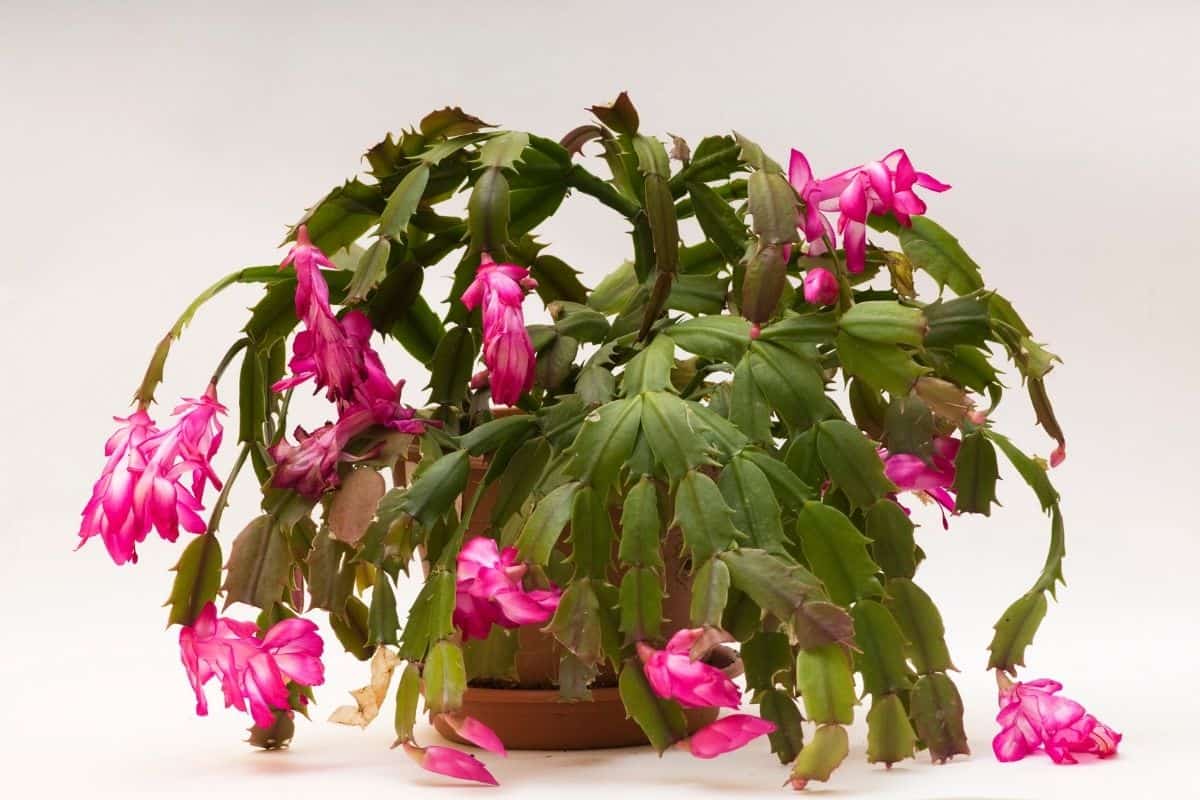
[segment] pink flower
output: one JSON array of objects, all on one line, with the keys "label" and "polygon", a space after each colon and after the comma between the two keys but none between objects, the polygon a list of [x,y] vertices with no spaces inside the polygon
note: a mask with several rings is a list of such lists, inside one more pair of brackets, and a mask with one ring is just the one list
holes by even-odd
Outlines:
[{"label": "pink flower", "polygon": [[[99,534],[115,563],[137,562],[136,544],[142,542],[152,527],[167,541],[176,541],[180,527],[194,533],[204,532],[206,525],[198,513],[202,508],[201,498],[207,483],[220,487],[221,483],[210,463],[221,443],[222,429],[218,416],[227,410],[216,399],[215,386],[210,385],[201,398],[186,398],[174,411],[176,423],[161,432],[143,409],[126,418],[116,418],[122,424],[105,445],[106,464],[84,511],[79,535],[82,541]],[[191,489],[183,485],[184,476],[191,476]]]},{"label": "pink flower", "polygon": [[545,623],[552,617],[562,592],[556,587],[546,590],[525,591],[522,581],[528,565],[518,561],[516,548],[500,550],[495,540],[483,536],[470,539],[463,546],[457,558],[455,624],[463,633],[464,639],[487,639],[492,623],[508,628]]},{"label": "pink flower", "polygon": [[344,327],[334,314],[330,305],[328,287],[320,271],[320,267],[333,268],[333,264],[320,249],[310,243],[306,226],[301,225],[297,232],[296,243],[281,263],[281,267],[293,266],[297,279],[295,298],[296,314],[306,328],[293,341],[293,357],[289,365],[293,376],[280,381],[273,387],[279,391],[313,379],[318,389],[325,388],[328,399],[340,403],[350,402],[364,371],[363,357],[360,345]]},{"label": "pink flower", "polygon": [[943,509],[943,526],[949,526],[944,512],[955,513],[955,500],[952,489],[956,475],[954,463],[961,441],[950,436],[935,436],[932,443],[932,453],[928,463],[918,456],[904,453],[891,454],[885,449],[880,448],[879,453],[884,462],[885,476],[902,491],[918,492],[935,500]]},{"label": "pink flower", "polygon": [[449,713],[441,715],[441,719],[445,721],[454,731],[460,737],[483,749],[506,756],[506,749],[499,737],[492,729],[477,719],[461,713]]},{"label": "pink flower", "polygon": [[525,327],[522,305],[526,291],[537,286],[526,269],[516,265],[495,263],[487,253],[483,253],[474,280],[460,298],[469,311],[483,304],[483,357],[489,371],[489,380],[493,399],[499,404],[514,405],[523,393],[533,387],[536,359],[531,340]]},{"label": "pink flower", "polygon": [[[226,408],[216,401],[215,387],[210,385],[202,398],[187,398],[173,411],[179,420],[171,427],[148,437],[139,448],[146,461],[134,486],[134,504],[164,539],[175,542],[180,526],[193,533],[204,532],[206,525],[197,512],[203,509],[200,499],[207,481],[219,488],[221,483],[212,468],[210,461],[222,439],[222,429],[217,415],[226,412]],[[189,473],[193,479],[191,490],[182,485],[181,478]]]},{"label": "pink flower", "polygon": [[422,748],[405,741],[403,747],[406,753],[420,766],[427,771],[455,778],[477,782],[489,785],[499,785],[497,781],[480,761],[470,754],[449,747],[433,746]]},{"label": "pink flower", "polygon": [[377,352],[369,345],[373,327],[364,313],[354,310],[337,319],[330,305],[328,287],[319,268],[332,266],[324,254],[310,242],[305,226],[297,231],[297,242],[281,265],[294,265],[297,276],[296,310],[306,329],[295,336],[289,368],[292,375],[273,384],[274,391],[282,391],[312,380],[338,408],[339,417],[336,423],[329,423],[310,434],[298,427],[295,445],[282,440],[269,450],[277,465],[271,483],[278,488],[292,488],[313,498],[338,485],[337,464],[365,457],[346,454],[343,449],[355,438],[375,425],[406,433],[423,434],[425,423],[415,418],[415,410],[399,401],[404,382],[392,382]]},{"label": "pink flower", "polygon": [[332,267],[331,263],[321,251],[310,243],[305,225],[297,231],[297,242],[280,266],[293,265],[297,276],[296,313],[306,328],[293,340],[293,356],[289,363],[291,376],[277,382],[272,388],[279,391],[313,380],[318,389],[324,388],[328,399],[337,403],[339,411],[355,406],[384,407],[384,411],[396,410],[401,385],[391,381],[377,353],[369,344],[373,328],[365,314],[357,310],[350,311],[340,319],[335,316],[329,302],[328,286],[320,271],[321,266]]},{"label": "pink flower", "polygon": [[[175,444],[180,462],[192,475],[192,493],[197,501],[202,500],[206,482],[219,490],[223,484],[210,464],[222,441],[223,429],[218,416],[227,413],[227,408],[217,401],[215,385],[210,384],[201,398],[184,398],[182,403],[174,409],[173,414],[181,416],[175,428]],[[145,446],[152,447],[156,437],[152,437]],[[170,436],[171,430],[160,435],[164,438]]]},{"label": "pink flower", "polygon": [[809,242],[809,255],[818,255],[826,250],[826,237],[830,245],[836,245],[834,228],[822,212],[839,211],[837,230],[842,234],[848,271],[860,273],[865,267],[866,221],[870,214],[892,214],[902,226],[910,226],[910,216],[925,213],[926,205],[914,192],[914,185],[937,192],[947,191],[950,187],[925,173],[917,172],[903,149],[894,150],[879,161],[869,162],[820,180],[815,178],[809,163],[803,153],[793,149],[789,166],[789,180],[805,205],[804,233]]},{"label": "pink flower", "polygon": [[804,297],[806,302],[815,305],[831,305],[838,299],[839,289],[836,278],[831,271],[821,267],[813,267],[806,272],[803,282]]},{"label": "pink flower", "polygon": [[376,399],[371,406],[349,406],[335,423],[328,423],[310,433],[299,426],[294,433],[298,443],[293,445],[284,438],[267,450],[276,464],[270,484],[277,488],[291,488],[306,496],[316,497],[339,485],[338,463],[357,461],[370,456],[371,451],[357,455],[346,452],[347,444],[377,425],[396,431],[418,435],[424,432],[426,423],[416,418],[414,409],[399,403],[398,394],[404,381],[396,383],[396,400]]},{"label": "pink flower", "polygon": [[140,445],[150,436],[157,432],[154,422],[143,409],[125,418],[114,418],[120,425],[106,443],[105,452],[107,459],[100,477],[94,485],[91,498],[82,513],[83,518],[79,532],[80,546],[93,536],[99,535],[114,562],[119,565],[130,561],[137,562],[136,543],[144,540],[147,530],[143,525],[144,517],[134,505],[134,488],[137,478],[144,466],[144,460],[139,451]]},{"label": "pink flower", "polygon": [[276,488],[289,488],[309,497],[316,497],[340,484],[337,468],[339,463],[354,461],[360,458],[343,452],[346,445],[375,424],[375,417],[370,409],[358,408],[344,415],[335,423],[328,423],[310,433],[299,427],[294,431],[298,443],[294,445],[283,438],[267,451],[275,462],[271,485]]},{"label": "pink flower", "polygon": [[260,639],[256,624],[217,617],[216,605],[208,603],[192,626],[184,626],[180,632],[181,657],[197,699],[197,715],[206,716],[208,709],[203,687],[214,675],[220,680],[226,706],[250,712],[257,726],[270,727],[274,722],[274,710],[289,710],[288,681],[303,686],[320,685],[324,678],[321,657],[324,645],[311,621],[298,618],[285,619],[277,623]]},{"label": "pink flower", "polygon": [[993,749],[997,759],[1003,762],[1018,761],[1041,746],[1056,764],[1076,764],[1075,754],[1089,754],[1104,758],[1114,755],[1122,736],[1087,713],[1079,703],[1058,695],[1063,685],[1055,681],[1045,679],[1012,684],[1005,679],[1002,683],[999,698],[1001,709],[996,719],[1003,729],[993,740]]},{"label": "pink flower", "polygon": [[759,736],[772,733],[777,729],[773,723],[755,716],[743,714],[734,714],[722,718],[696,732],[689,738],[679,742],[677,746],[690,752],[698,758],[709,759],[740,748]]},{"label": "pink flower", "polygon": [[703,631],[699,629],[683,629],[673,635],[663,650],[658,650],[643,642],[638,642],[637,649],[646,677],[655,693],[660,697],[675,700],[685,707],[719,707],[738,708],[740,704],[740,690],[721,670],[700,661],[694,661],[690,655],[691,647]]}]

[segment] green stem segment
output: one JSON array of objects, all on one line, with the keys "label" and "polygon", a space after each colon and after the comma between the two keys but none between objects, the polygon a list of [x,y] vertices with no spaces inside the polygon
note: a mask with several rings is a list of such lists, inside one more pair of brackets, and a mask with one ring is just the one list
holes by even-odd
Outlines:
[{"label": "green stem segment", "polygon": [[251,443],[247,443],[241,448],[235,461],[214,504],[206,531],[206,535],[214,535],[219,527],[220,521],[224,511],[228,504],[228,499],[231,488],[235,482],[249,454]]},{"label": "green stem segment", "polygon": [[[716,195],[723,200],[731,200],[746,199],[748,192],[748,182],[744,179],[735,179],[723,184],[712,187]],[[677,202],[675,206],[677,219],[689,218],[695,215],[695,209],[693,201],[690,197],[685,197]]]},{"label": "green stem segment", "polygon": [[228,366],[237,355],[249,345],[250,339],[245,337],[235,342],[225,353],[215,370],[210,380],[210,385],[216,385],[220,380]]},{"label": "green stem segment", "polygon": [[568,184],[583,193],[593,197],[605,205],[621,214],[628,219],[632,220],[641,213],[642,209],[637,203],[619,192],[615,187],[590,172],[580,165],[574,165],[567,174]]},{"label": "green stem segment", "polygon": [[273,445],[277,444],[283,437],[286,431],[288,414],[293,393],[295,388],[288,388],[284,393],[279,407],[278,416],[278,422],[273,421],[269,414],[265,420],[267,428],[267,440]]},{"label": "green stem segment", "polygon": [[184,328],[188,325],[201,306],[228,287],[236,283],[256,283],[269,282],[276,276],[283,277],[277,267],[259,267],[246,268],[230,273],[214,283],[202,292],[189,304],[157,346],[147,367],[142,381],[134,395],[139,409],[143,410],[154,402],[154,391],[162,380],[164,367],[172,343],[180,337]]}]

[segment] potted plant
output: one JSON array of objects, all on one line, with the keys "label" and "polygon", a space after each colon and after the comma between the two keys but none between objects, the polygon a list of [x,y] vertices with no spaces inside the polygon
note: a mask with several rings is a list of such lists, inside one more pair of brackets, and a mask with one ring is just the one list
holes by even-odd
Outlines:
[{"label": "potted plant", "polygon": [[[321,609],[341,646],[370,665],[371,681],[333,719],[366,726],[395,687],[397,742],[428,770],[493,783],[482,761],[458,749],[416,741],[419,700],[445,736],[485,748],[603,746],[644,742],[709,758],[765,735],[798,787],[827,779],[849,751],[846,729],[861,698],[868,702],[868,760],[889,765],[925,748],[939,762],[969,750],[938,609],[913,578],[923,557],[908,510],[915,498],[940,506],[943,526],[956,514],[991,514],[1001,454],[1029,486],[1051,524],[1045,568],[996,622],[989,663],[1002,687],[996,755],[1011,760],[1041,747],[1058,761],[1114,754],[1120,737],[1046,681],[1012,682],[1062,574],[1064,522],[1047,470],[1065,458],[1065,441],[1044,383],[1056,360],[950,233],[927,217],[924,197],[951,188],[916,168],[903,149],[820,180],[798,150],[784,167],[739,133],[666,143],[645,133],[625,94],[559,141],[495,127],[452,107],[366,152],[370,176],[335,187],[290,229],[283,265],[244,268],[217,281],[188,307],[155,350],[129,417],[120,418],[80,530],[82,541],[98,535],[117,564],[132,561],[151,528],[171,542],[187,531],[167,606],[201,715],[208,680],[219,679],[226,703],[252,714],[252,743],[283,747],[323,678],[323,640],[308,613]],[[155,423],[150,410],[171,347],[201,305],[233,283],[260,283],[265,291],[201,395],[177,406],[170,424]],[[569,195],[584,195],[619,214],[630,227],[631,257],[591,288],[535,232]],[[1039,424],[1056,443],[1048,462],[1026,454],[988,421],[1005,390],[998,373],[1005,360],[1018,372]],[[398,344],[429,369],[427,404],[408,406],[377,352]],[[220,528],[230,486],[248,467],[262,488],[262,512],[231,538]],[[238,364],[237,454],[224,481],[213,469],[226,411],[216,393],[225,373]],[[329,421],[297,420],[288,407],[293,392],[314,389],[331,402]],[[421,288],[426,270],[452,269],[454,284],[441,315]],[[403,571],[422,586],[407,615],[397,608],[394,586]],[[586,145],[601,149],[609,174],[602,179],[574,159]],[[744,668],[746,693],[760,713],[716,716],[718,707],[739,708],[743,690],[731,680]],[[547,306],[548,324],[526,324],[523,307],[534,294]],[[217,610],[217,601],[259,609],[256,621],[238,621]],[[931,298],[917,292],[918,274],[937,290]]]}]

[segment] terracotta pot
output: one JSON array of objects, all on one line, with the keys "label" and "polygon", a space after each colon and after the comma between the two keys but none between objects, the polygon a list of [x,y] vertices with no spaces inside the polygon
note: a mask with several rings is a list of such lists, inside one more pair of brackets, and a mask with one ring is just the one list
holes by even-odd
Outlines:
[{"label": "terracotta pot", "polygon": [[[662,552],[664,563],[663,636],[668,638],[677,631],[688,626],[691,600],[690,575],[690,562],[681,555],[683,540],[680,530],[671,529],[663,543]],[[516,662],[519,689],[545,689],[555,686],[560,661],[565,651],[553,636],[534,627],[523,627],[518,630],[518,646]],[[467,531],[467,537],[489,535],[489,523],[499,487],[498,482],[488,487],[480,499]],[[471,496],[487,471],[487,462],[481,458],[471,458],[470,478],[463,496]],[[596,682],[601,686],[615,685],[616,677],[609,669],[600,673]],[[560,540],[559,549],[568,554],[569,525]],[[613,527],[619,532],[620,509],[613,509]],[[615,569],[609,580],[618,586],[623,572]]]},{"label": "terracotta pot", "polygon": [[[499,734],[510,749],[565,750],[643,745],[649,743],[639,727],[627,717],[616,687],[616,676],[608,667],[602,669],[591,689],[593,701],[563,702],[555,685],[560,661],[565,651],[553,636],[532,626],[519,628],[515,665],[518,678],[515,688],[469,686],[463,698],[463,712],[485,723]],[[688,626],[690,611],[690,563],[680,554],[683,548],[682,533],[672,528],[661,546],[664,563],[663,638]],[[467,536],[489,535],[490,516],[497,501],[498,483],[493,483],[482,495],[468,527]],[[733,677],[742,673],[742,664],[736,652],[722,646],[710,652],[710,660]],[[465,497],[471,497],[487,471],[488,461],[472,456]],[[714,721],[717,709],[685,709],[689,733]],[[435,723],[442,736],[461,742],[445,724]],[[568,553],[569,526],[558,547]],[[613,509],[613,524],[619,533],[620,509]],[[618,585],[622,572],[615,568],[609,580]],[[411,473],[419,456],[414,452],[406,470]]]},{"label": "terracotta pot", "polygon": [[[469,687],[463,697],[463,712],[483,722],[496,732],[507,748],[517,750],[575,750],[638,746],[648,744],[645,735],[633,720],[627,717],[616,687],[592,688],[592,701],[564,702],[556,689],[502,689]],[[735,652],[720,645],[711,652],[708,660],[732,678],[742,674],[742,662]],[[684,709],[689,734],[717,719],[718,708]],[[449,726],[435,717],[434,724],[441,736],[460,744],[470,744],[455,734]]]}]

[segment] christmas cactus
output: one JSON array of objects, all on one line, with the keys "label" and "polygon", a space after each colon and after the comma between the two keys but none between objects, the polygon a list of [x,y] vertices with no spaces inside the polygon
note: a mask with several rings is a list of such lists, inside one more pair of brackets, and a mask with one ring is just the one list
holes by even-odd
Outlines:
[{"label": "christmas cactus", "polygon": [[[333,719],[366,726],[394,693],[397,743],[427,770],[491,784],[495,779],[473,754],[417,740],[418,705],[465,741],[503,755],[504,742],[462,706],[468,683],[511,675],[519,631],[533,625],[551,634],[563,652],[555,683],[565,700],[586,701],[591,686],[616,685],[626,711],[660,753],[673,745],[707,759],[766,735],[796,788],[827,779],[849,752],[847,729],[860,702],[867,705],[867,760],[890,765],[925,749],[937,763],[969,751],[939,610],[914,579],[923,556],[908,509],[915,501],[936,504],[945,527],[959,514],[992,514],[1001,455],[1029,487],[1050,522],[1045,566],[996,622],[989,662],[1001,685],[996,757],[1011,761],[1041,747],[1057,761],[1114,753],[1121,736],[1058,694],[1055,681],[1011,682],[1062,578],[1065,524],[1047,471],[1065,458],[1065,441],[1044,383],[1056,360],[953,236],[924,214],[930,198],[949,189],[899,150],[822,179],[798,149],[781,164],[739,133],[665,142],[645,133],[625,94],[560,140],[496,128],[452,107],[366,152],[370,177],[336,186],[292,227],[282,265],[246,267],[219,280],[197,298],[157,346],[129,414],[105,446],[106,466],[82,515],[81,542],[98,535],[116,564],[133,562],[151,529],[173,543],[186,531],[167,605],[200,715],[208,712],[204,685],[216,676],[227,704],[251,714],[255,745],[285,746],[323,679],[323,641],[312,611],[352,656],[370,662],[371,680]],[[171,347],[201,305],[236,283],[261,284],[264,293],[203,391],[160,426],[151,409]],[[569,195],[605,205],[630,227],[630,257],[592,288],[536,232]],[[1048,460],[1026,454],[991,424],[991,412],[1017,383],[1015,373],[1053,447]],[[378,352],[398,345],[428,369],[427,403],[408,406]],[[221,525],[231,484],[252,472],[262,489],[262,512],[233,537]],[[222,441],[224,374],[236,364],[236,452],[224,482],[213,468]],[[664,619],[664,554],[681,558],[691,590],[689,619]],[[735,643],[745,668],[745,690],[703,657],[719,643]],[[288,408],[293,392],[312,390],[329,401],[329,420],[297,420]],[[744,699],[759,708],[689,730],[683,709],[739,708]],[[441,314],[422,284],[428,270],[454,275]],[[411,609],[398,609],[394,587],[403,572],[422,586]],[[526,324],[525,309],[537,296],[549,311],[546,324]],[[255,621],[218,616],[217,604],[259,610]],[[580,163],[585,146],[603,154],[605,178]],[[487,491],[499,498],[485,514],[479,503]]]}]

